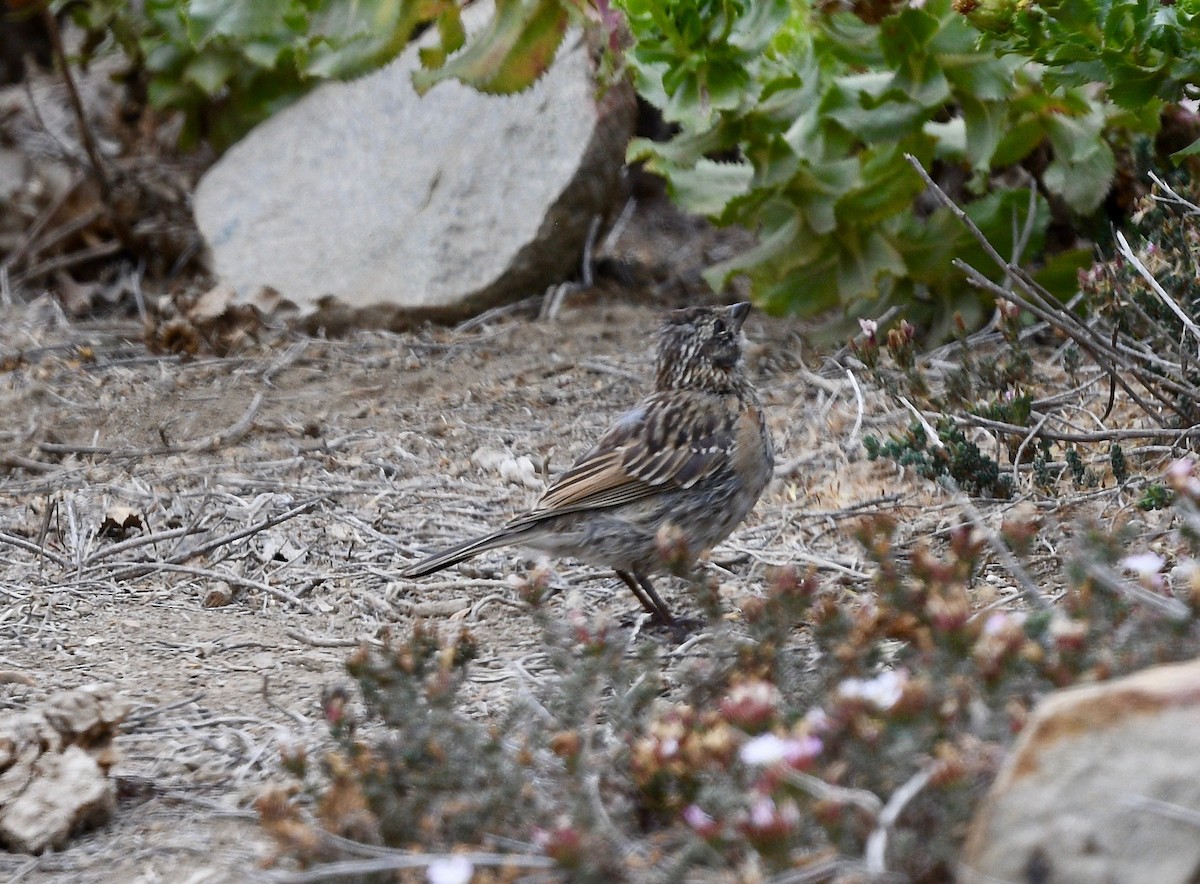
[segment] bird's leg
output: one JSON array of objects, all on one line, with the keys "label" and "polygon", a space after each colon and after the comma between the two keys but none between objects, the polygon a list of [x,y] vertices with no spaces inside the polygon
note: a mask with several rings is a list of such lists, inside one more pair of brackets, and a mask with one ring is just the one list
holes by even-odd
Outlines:
[{"label": "bird's leg", "polygon": [[653,616],[654,621],[663,625],[673,625],[675,621],[668,607],[660,597],[647,577],[637,572],[629,572],[619,570],[615,572],[631,590],[645,609]]},{"label": "bird's leg", "polygon": [[655,607],[658,621],[664,625],[673,626],[677,623],[669,608],[656,591],[648,576],[635,572],[635,578]]},{"label": "bird's leg", "polygon": [[636,597],[645,610],[657,616],[658,612],[651,602],[646,596],[639,583],[637,582],[632,574],[626,571],[616,570],[617,576],[626,584]]},{"label": "bird's leg", "polygon": [[668,625],[674,622],[669,610],[646,579],[642,575],[617,569],[616,573],[635,595],[645,610],[651,614],[655,622]]}]

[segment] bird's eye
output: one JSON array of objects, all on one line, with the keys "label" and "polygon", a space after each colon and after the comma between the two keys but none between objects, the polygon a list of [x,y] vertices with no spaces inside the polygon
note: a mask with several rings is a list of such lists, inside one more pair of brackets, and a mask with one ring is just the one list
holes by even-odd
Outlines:
[{"label": "bird's eye", "polygon": [[725,324],[722,319],[717,319],[714,323],[713,330],[715,335],[719,336],[725,334],[727,329]]}]

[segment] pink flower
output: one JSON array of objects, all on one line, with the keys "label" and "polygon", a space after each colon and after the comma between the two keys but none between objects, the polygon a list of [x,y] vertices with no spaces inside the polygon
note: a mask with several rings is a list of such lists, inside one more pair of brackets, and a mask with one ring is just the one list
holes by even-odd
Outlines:
[{"label": "pink flower", "polygon": [[750,809],[749,816],[750,824],[756,828],[763,829],[768,827],[775,821],[777,810],[774,800],[769,797],[763,796],[758,799]]},{"label": "pink flower", "polygon": [[779,806],[771,797],[763,795],[757,798],[750,808],[742,827],[748,836],[760,842],[785,838],[796,828],[800,821],[799,809],[794,801],[786,800]]},{"label": "pink flower", "polygon": [[984,623],[983,632],[984,636],[992,636],[1001,634],[1014,627],[1019,628],[1023,626],[1026,618],[1025,612],[1009,612],[997,611],[992,613]]},{"label": "pink flower", "polygon": [[809,731],[815,734],[826,732],[831,728],[832,722],[828,714],[820,707],[812,707],[805,715],[803,721]]},{"label": "pink flower", "polygon": [[870,679],[849,678],[838,684],[837,692],[840,697],[847,700],[859,700],[882,712],[888,711],[899,702],[908,679],[908,673],[903,670],[888,670]]},{"label": "pink flower", "polygon": [[1190,457],[1176,459],[1168,468],[1166,474],[1167,484],[1174,490],[1179,493],[1185,494],[1193,498],[1200,498],[1200,480],[1195,475],[1196,460]]},{"label": "pink flower", "polygon": [[755,732],[766,728],[776,718],[780,695],[778,689],[770,681],[756,680],[735,684],[720,702],[719,707],[721,714],[729,723],[748,731]]},{"label": "pink flower", "polygon": [[708,839],[715,837],[720,831],[720,824],[710,815],[697,805],[691,804],[684,808],[682,815],[685,822],[703,838]]},{"label": "pink flower", "polygon": [[823,751],[823,743],[818,737],[807,735],[796,738],[781,738],[774,734],[767,733],[754,738],[744,743],[739,751],[739,760],[748,765],[772,765],[784,762],[794,767],[798,767],[808,763]]},{"label": "pink flower", "polygon": [[1048,632],[1058,648],[1065,651],[1081,651],[1085,643],[1088,632],[1088,625],[1084,621],[1072,619],[1064,615],[1055,614],[1051,620]]}]

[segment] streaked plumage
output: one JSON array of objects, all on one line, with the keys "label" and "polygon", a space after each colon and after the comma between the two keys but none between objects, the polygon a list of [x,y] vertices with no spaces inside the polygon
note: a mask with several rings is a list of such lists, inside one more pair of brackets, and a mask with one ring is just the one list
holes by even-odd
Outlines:
[{"label": "streaked plumage", "polygon": [[419,578],[499,546],[524,545],[615,569],[646,609],[660,622],[671,623],[673,618],[646,575],[662,568],[659,539],[662,528],[673,524],[686,540],[690,554],[699,554],[727,537],[753,507],[771,477],[774,450],[758,397],[745,374],[741,328],[751,305],[742,303],[727,307],[693,307],[668,313],[657,335],[656,391],[620,417],[592,448],[549,486],[533,509],[494,532],[443,551],[408,568],[401,576]]}]

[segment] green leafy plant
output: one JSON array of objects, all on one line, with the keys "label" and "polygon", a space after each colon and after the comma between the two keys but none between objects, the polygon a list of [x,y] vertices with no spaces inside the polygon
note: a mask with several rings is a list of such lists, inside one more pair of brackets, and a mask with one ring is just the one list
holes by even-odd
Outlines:
[{"label": "green leafy plant", "polygon": [[[1116,167],[1105,133],[1116,121],[1114,107],[1081,89],[1048,87],[1037,68],[978,49],[979,33],[944,0],[917,6],[863,5],[856,14],[781,0],[689,5],[644,0],[624,3],[635,40],[627,55],[639,90],[682,130],[666,144],[637,140],[628,154],[667,178],[674,197],[686,208],[759,231],[760,246],[712,268],[706,278],[717,288],[735,274],[748,274],[760,302],[769,309],[814,314],[838,307],[859,315],[875,315],[891,304],[904,304],[913,321],[944,337],[956,309],[972,327],[982,316],[983,300],[963,287],[949,260],[954,256],[972,262],[978,248],[946,211],[915,205],[924,188],[904,154],[966,172],[967,212],[1005,255],[1018,248],[1016,232],[1027,226],[1025,256],[1040,255],[1051,212],[1041,189],[1081,214],[1097,209]],[[989,173],[1023,161],[1045,144],[1054,150],[1037,188],[996,184]],[[1060,259],[1074,268],[1084,257],[1074,252]]]},{"label": "green leafy plant", "polygon": [[57,0],[56,6],[69,11],[86,33],[85,56],[116,46],[131,60],[134,79],[140,79],[151,107],[184,113],[184,144],[207,140],[220,149],[321,81],[361,76],[395,57],[424,26],[436,26],[440,40],[422,51],[422,62],[436,70],[417,78],[422,90],[451,75],[487,92],[507,92],[523,88],[546,70],[565,31],[570,6],[559,0],[500,0],[495,20],[461,52],[446,60],[467,42],[458,1],[454,0],[269,0],[251,3],[240,0],[148,0],[143,5],[114,0]]},{"label": "green leafy plant", "polygon": [[[953,315],[976,327],[990,303],[987,296],[963,286],[950,261],[956,257],[1000,277],[947,209],[922,204],[923,185],[904,157],[913,154],[954,188],[968,215],[1003,254],[1044,262],[1038,280],[1064,298],[1075,291],[1075,272],[1091,259],[1082,248],[1043,254],[1052,213],[1061,227],[1096,212],[1118,170],[1114,147],[1136,133],[1155,133],[1165,104],[1181,97],[1185,83],[1196,81],[1190,11],[1182,7],[1159,16],[1148,0],[1069,0],[1045,14],[1040,7],[1003,0],[998,11],[944,0],[909,5],[882,1],[845,7],[794,0],[715,0],[686,4],[663,0],[617,0],[586,10],[614,51],[621,42],[614,9],[624,13],[630,37],[622,57],[643,97],[680,131],[666,143],[636,140],[628,155],[666,178],[675,201],[722,224],[739,223],[759,233],[759,246],[709,269],[706,278],[717,289],[737,274],[749,276],[758,302],[770,310],[816,315],[835,308],[859,316],[877,315],[897,303],[935,339],[950,336]],[[987,44],[978,26],[1008,36]],[[1092,84],[1109,77],[1108,98]],[[1003,17],[1019,19],[1020,27],[996,24]],[[1025,175],[998,174],[1024,164]]]},{"label": "green leafy plant", "polygon": [[[1049,82],[1073,86],[1103,83],[1109,100],[1151,122],[1167,104],[1194,94],[1200,75],[1200,5],[1192,0],[1168,4],[1142,0],[1057,0],[1047,3],[1028,3],[1011,0],[956,0],[956,7],[991,37],[990,44],[1004,52],[1015,53],[1047,66],[1046,77]],[[1200,140],[1175,156],[1200,153]]]},{"label": "green leafy plant", "polygon": [[988,293],[963,285],[950,260],[957,258],[1000,277],[946,207],[926,203],[924,184],[904,157],[914,155],[951,189],[971,219],[1003,254],[1042,263],[1038,279],[1060,297],[1074,293],[1076,271],[1091,258],[1082,248],[1045,252],[1051,220],[1058,225],[1054,241],[1071,243],[1062,231],[1097,211],[1117,173],[1117,152],[1131,134],[1157,132],[1161,111],[1196,80],[1197,36],[1188,4],[1159,9],[1145,0],[1071,0],[1045,8],[1032,4],[971,5],[973,0],[934,0],[919,5],[876,1],[845,7],[799,0],[592,0],[498,0],[492,21],[476,34],[466,34],[456,0],[277,0],[249,5],[235,0],[155,0],[139,5],[106,0],[60,1],[92,35],[87,50],[116,43],[130,56],[152,106],[185,112],[185,140],[207,139],[220,147],[322,79],[360,75],[392,57],[423,28],[434,27],[439,39],[423,49],[416,84],[422,91],[451,76],[490,93],[521,90],[546,71],[570,23],[587,25],[611,75],[629,71],[639,91],[679,132],[667,142],[637,140],[628,155],[666,178],[675,201],[722,224],[742,224],[759,234],[758,246],[710,268],[705,277],[718,290],[734,276],[749,276],[758,303],[776,312],[870,316],[897,305],[934,340],[953,335],[952,316],[975,328],[991,306]]}]

